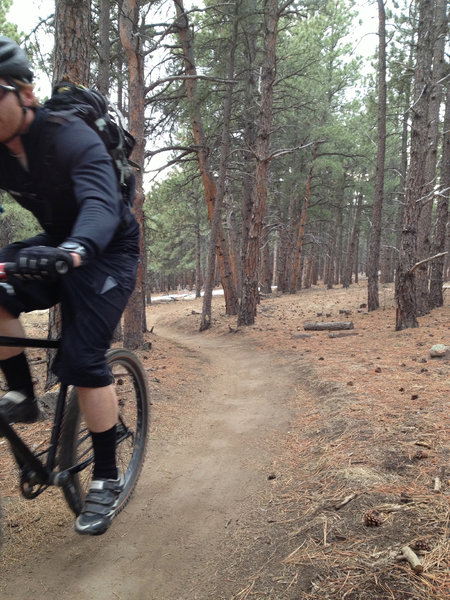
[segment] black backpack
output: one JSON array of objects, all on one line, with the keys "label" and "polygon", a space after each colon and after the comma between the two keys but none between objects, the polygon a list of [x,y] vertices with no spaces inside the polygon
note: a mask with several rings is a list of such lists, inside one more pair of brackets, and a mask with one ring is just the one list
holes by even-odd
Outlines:
[{"label": "black backpack", "polygon": [[122,118],[118,110],[114,108],[100,92],[68,81],[62,81],[53,88],[52,95],[44,104],[44,108],[50,113],[48,119],[55,122],[68,121],[74,117],[80,118],[96,131],[104,143],[112,159],[123,197],[125,203],[129,205],[133,203],[135,194],[134,173],[132,167],[139,167],[129,159],[136,142],[132,135],[123,127],[121,122]]}]

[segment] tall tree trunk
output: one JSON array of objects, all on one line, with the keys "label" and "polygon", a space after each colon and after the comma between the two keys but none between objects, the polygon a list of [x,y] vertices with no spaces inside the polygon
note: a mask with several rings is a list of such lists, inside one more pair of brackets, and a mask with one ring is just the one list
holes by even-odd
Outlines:
[{"label": "tall tree trunk", "polygon": [[277,290],[285,294],[288,290],[287,276],[288,268],[288,257],[290,246],[290,226],[284,226],[278,230],[277,262],[277,273],[276,277],[277,283]]},{"label": "tall tree trunk", "polygon": [[243,173],[242,182],[242,218],[240,280],[239,291],[241,297],[249,232],[251,224],[252,208],[252,190],[254,181],[255,163],[255,158],[250,149],[255,148],[257,131],[257,125],[255,117],[258,111],[258,89],[257,80],[259,69],[257,62],[257,42],[259,33],[256,18],[257,12],[256,0],[244,0],[241,6],[248,16],[243,24],[245,41],[243,52],[246,69],[244,74],[245,80],[243,116],[243,142],[244,148],[242,156],[242,169]]},{"label": "tall tree trunk", "polygon": [[[187,15],[184,9],[183,0],[174,0],[177,17],[175,27],[181,43],[184,61],[185,73],[188,77],[185,82],[186,92],[186,97],[190,100],[189,109],[191,123],[194,140],[197,148],[197,157],[201,176],[204,188],[209,220],[213,222],[214,206],[216,198],[216,184],[209,160],[209,150],[203,124],[203,120],[200,111],[200,107],[197,101],[197,77],[193,40],[193,36]],[[238,300],[232,274],[229,250],[223,230],[222,223],[218,223],[217,256],[222,286],[223,288],[227,314],[232,315],[237,314],[238,308]]]},{"label": "tall tree trunk", "polygon": [[[446,104],[444,124],[443,144],[441,166],[441,177],[439,189],[439,199],[437,205],[432,256],[445,252],[446,248],[446,233],[448,221],[449,210],[448,210],[450,194],[450,83],[447,83]],[[443,292],[444,274],[445,256],[441,256],[433,261],[431,266],[430,287],[430,308],[434,308],[443,305]],[[447,234],[450,240],[450,232]]]},{"label": "tall tree trunk", "polygon": [[232,198],[227,194],[228,201],[227,204],[227,216],[226,220],[227,226],[230,254],[231,266],[233,277],[238,295],[240,295],[242,290],[242,278],[241,259],[239,249],[239,244],[238,227],[236,223],[235,211]]},{"label": "tall tree trunk", "polygon": [[347,255],[344,270],[342,284],[344,288],[348,288],[352,281],[352,274],[355,263],[355,259],[357,243],[357,240],[359,236],[361,215],[362,211],[362,194],[358,193],[355,215],[352,230],[350,236],[347,252]]},{"label": "tall tree trunk", "polygon": [[72,82],[84,85],[89,85],[90,65],[91,21],[91,0],[55,0],[55,38],[53,84],[66,77]]},{"label": "tall tree trunk", "polygon": [[[91,20],[91,0],[55,0],[55,36],[53,86],[65,77],[71,81],[87,86],[89,84],[90,66]],[[56,339],[60,337],[61,329],[61,318],[59,304],[49,310],[48,339]],[[46,390],[56,384],[57,378],[52,372],[51,367],[56,354],[56,350],[47,350],[47,369]]]},{"label": "tall tree trunk", "polygon": [[262,232],[262,236],[261,243],[262,241],[261,258],[261,289],[262,293],[267,294],[271,294],[273,289],[271,289],[273,274],[271,268],[270,254],[269,233],[270,232],[268,224],[266,222],[263,228]]},{"label": "tall tree trunk", "polygon": [[414,91],[414,105],[412,114],[410,163],[406,188],[404,220],[402,231],[395,290],[397,308],[396,313],[396,330],[400,330],[418,326],[417,315],[415,273],[417,233],[417,227],[419,212],[419,203],[422,197],[425,183],[424,178],[426,155],[428,108],[431,90],[430,81],[432,58],[431,38],[433,14],[433,0],[419,0],[419,19],[417,39],[417,54],[415,70]]},{"label": "tall tree trunk", "polygon": [[[434,195],[436,184],[437,151],[439,139],[439,129],[440,111],[442,96],[442,86],[440,82],[445,75],[446,68],[444,60],[444,53],[447,27],[446,16],[446,0],[435,0],[434,23],[432,39],[434,44],[433,55],[433,67],[428,112],[428,124],[427,152],[425,164],[423,198],[420,206],[420,212],[418,226],[417,260],[421,261],[430,257],[431,250],[432,218]],[[429,263],[425,263],[416,270],[416,287],[417,309],[418,315],[423,315],[429,313]]]},{"label": "tall tree trunk", "polygon": [[337,194],[336,217],[335,221],[336,225],[335,244],[335,263],[334,284],[339,284],[342,278],[343,246],[343,210],[345,186],[345,173],[338,184],[337,189]]},{"label": "tall tree trunk", "polygon": [[376,176],[373,206],[367,274],[368,274],[368,311],[379,309],[378,276],[380,257],[382,211],[384,195],[384,178],[386,143],[386,39],[385,16],[384,0],[378,0],[379,29],[378,74],[378,88],[377,147]]},{"label": "tall tree trunk", "polygon": [[201,239],[200,216],[200,211],[198,210],[196,211],[195,234],[195,261],[196,265],[195,274],[195,297],[200,299],[201,295],[202,280],[201,265]]},{"label": "tall tree trunk", "polygon": [[[221,154],[219,167],[219,171],[211,230],[207,262],[207,266],[200,332],[207,329],[211,326],[212,306],[212,295],[214,284],[214,279],[215,263],[217,252],[217,242],[221,223],[222,209],[224,198],[227,172],[228,158],[230,147],[230,126],[233,97],[232,83],[228,83],[223,112],[223,125],[221,145]],[[236,13],[234,17],[227,76],[228,81],[232,81],[234,76],[235,56],[238,28],[238,19]]]},{"label": "tall tree trunk", "polygon": [[98,48],[99,62],[97,81],[98,90],[104,95],[108,95],[109,91],[110,70],[111,50],[110,34],[111,30],[111,4],[110,0],[100,0],[99,5],[99,44]]},{"label": "tall tree trunk", "polygon": [[145,132],[144,97],[145,92],[144,77],[144,61],[141,44],[142,37],[140,29],[140,12],[141,2],[137,0],[123,0],[119,26],[121,42],[127,56],[129,77],[129,128],[136,141],[136,145],[133,152],[133,160],[141,166],[136,175],[136,198],[134,204],[134,213],[139,224],[141,234],[140,243],[141,259],[135,288],[130,298],[124,314],[124,325],[123,329],[124,345],[134,350],[143,344],[143,333],[146,329],[145,322],[145,262],[144,258],[145,248],[144,211],[143,172],[145,152]]},{"label": "tall tree trunk", "polygon": [[299,227],[297,238],[297,245],[291,279],[290,284],[290,293],[295,294],[297,289],[300,270],[300,265],[304,239],[304,235],[306,226],[307,216],[311,195],[311,187],[314,162],[317,155],[318,142],[315,142],[313,148],[311,163],[308,174],[306,184],[305,195],[301,211]]},{"label": "tall tree trunk", "polygon": [[[405,195],[407,175],[408,171],[408,137],[409,128],[408,118],[405,113],[407,112],[410,106],[410,101],[412,92],[412,88],[410,78],[405,78],[404,88],[401,92],[401,95],[404,95],[404,107],[402,119],[401,150],[400,170],[399,177],[400,182],[399,186],[400,188],[397,194],[396,232],[396,249],[398,250],[401,245],[401,234],[404,215]],[[409,40],[409,46],[410,50],[407,65],[407,70],[411,71],[413,62],[413,40]]]},{"label": "tall tree trunk", "polygon": [[252,214],[245,261],[245,268],[242,297],[238,320],[238,325],[249,325],[254,324],[258,299],[258,283],[259,261],[262,227],[264,223],[267,194],[267,174],[272,118],[273,92],[276,70],[276,47],[278,31],[278,0],[267,0],[266,7],[264,41],[264,57],[261,72],[261,104],[257,139],[255,149],[256,162],[255,173],[255,181],[252,191]]},{"label": "tall tree trunk", "polygon": [[324,281],[328,289],[333,289],[335,270],[335,258],[336,252],[335,243],[337,232],[337,225],[336,218],[329,223],[329,227],[328,238],[329,239],[325,270]]}]

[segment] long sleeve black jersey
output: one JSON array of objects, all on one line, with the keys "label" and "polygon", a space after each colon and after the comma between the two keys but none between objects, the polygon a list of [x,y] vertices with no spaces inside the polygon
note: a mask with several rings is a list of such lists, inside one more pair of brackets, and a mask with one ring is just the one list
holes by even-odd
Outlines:
[{"label": "long sleeve black jersey", "polygon": [[22,138],[26,154],[25,166],[9,153],[5,146],[0,145],[0,188],[10,193],[20,204],[34,215],[51,241],[55,245],[67,240],[78,242],[85,246],[89,258],[104,252],[121,252],[126,248],[138,252],[139,227],[129,208],[123,201],[111,158],[99,136],[79,118],[60,123],[48,122],[44,109],[37,109],[29,130]]}]

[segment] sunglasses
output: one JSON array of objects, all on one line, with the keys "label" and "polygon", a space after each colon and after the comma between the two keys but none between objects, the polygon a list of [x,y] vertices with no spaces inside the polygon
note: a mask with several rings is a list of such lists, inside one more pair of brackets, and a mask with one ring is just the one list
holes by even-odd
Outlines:
[{"label": "sunglasses", "polygon": [[3,84],[0,84],[0,102],[8,92],[16,92],[16,88],[15,87]]}]

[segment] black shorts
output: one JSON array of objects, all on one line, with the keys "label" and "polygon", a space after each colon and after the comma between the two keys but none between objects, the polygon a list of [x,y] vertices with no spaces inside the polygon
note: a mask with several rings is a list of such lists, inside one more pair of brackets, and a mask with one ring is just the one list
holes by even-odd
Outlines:
[{"label": "black shorts", "polygon": [[[111,384],[111,376],[105,358],[105,354],[110,345],[113,334],[135,285],[139,255],[133,252],[117,254],[104,254],[91,260],[88,264],[73,270],[55,282],[25,282],[13,279],[14,295],[7,294],[0,286],[0,306],[4,307],[12,316],[17,317],[23,312],[49,308],[60,302],[61,308],[62,329],[61,344],[53,365],[53,371],[64,384],[94,388]],[[21,244],[13,244],[0,251],[0,262],[12,261]]]}]

